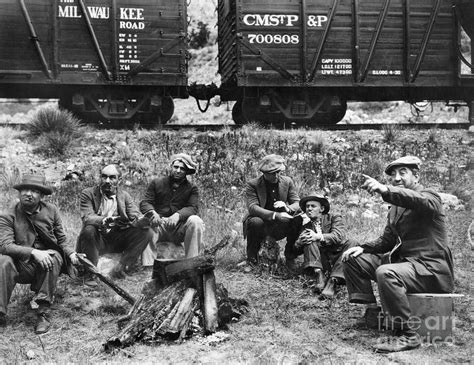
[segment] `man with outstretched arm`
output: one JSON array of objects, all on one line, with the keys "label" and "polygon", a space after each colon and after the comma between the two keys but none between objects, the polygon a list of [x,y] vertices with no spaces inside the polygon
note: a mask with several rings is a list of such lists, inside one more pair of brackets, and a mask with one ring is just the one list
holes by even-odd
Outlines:
[{"label": "man with outstretched arm", "polygon": [[[365,322],[368,327],[381,327],[382,322],[395,332],[391,342],[375,344],[374,349],[380,352],[391,352],[409,350],[420,346],[420,338],[410,326],[411,313],[407,293],[450,293],[453,289],[453,262],[447,239],[446,220],[440,196],[435,191],[421,187],[419,181],[420,159],[413,156],[406,156],[389,163],[385,169],[390,185],[385,185],[366,175],[362,188],[371,193],[379,194],[385,202],[391,204],[386,226],[382,235],[375,240],[349,249],[343,253],[343,265],[350,302],[366,304]],[[382,308],[377,307],[370,280],[376,281],[378,287]],[[385,254],[383,262],[381,254]]]}]

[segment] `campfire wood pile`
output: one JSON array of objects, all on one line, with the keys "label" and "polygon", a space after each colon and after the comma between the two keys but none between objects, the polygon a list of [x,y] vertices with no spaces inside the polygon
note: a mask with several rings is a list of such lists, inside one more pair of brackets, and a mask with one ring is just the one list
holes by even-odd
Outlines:
[{"label": "campfire wood pile", "polygon": [[119,332],[107,340],[103,347],[107,351],[128,346],[138,341],[159,343],[169,341],[182,341],[189,333],[198,332],[205,334],[212,334],[219,328],[225,328],[226,324],[239,318],[247,309],[247,304],[245,300],[229,298],[227,291],[222,285],[217,285],[214,273],[215,263],[215,253],[231,241],[231,236],[226,236],[220,243],[201,255],[190,259],[176,260],[156,259],[154,264],[152,278],[144,287],[140,298],[136,301],[127,315],[118,320]]}]

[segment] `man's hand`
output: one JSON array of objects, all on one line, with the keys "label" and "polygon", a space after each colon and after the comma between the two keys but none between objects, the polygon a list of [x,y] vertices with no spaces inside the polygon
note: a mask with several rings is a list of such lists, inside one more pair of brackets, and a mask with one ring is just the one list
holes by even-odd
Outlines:
[{"label": "man's hand", "polygon": [[314,242],[319,243],[325,238],[321,235],[323,234],[319,234],[310,229],[305,229],[301,234],[300,236],[302,240],[305,244],[310,244]]},{"label": "man's hand", "polygon": [[352,258],[354,258],[358,256],[363,253],[363,248],[359,246],[355,246],[357,247],[352,247],[345,251],[342,255],[342,261],[345,262]]},{"label": "man's hand", "polygon": [[388,191],[388,189],[386,185],[380,183],[375,179],[367,175],[363,174],[362,175],[365,179],[364,183],[362,184],[361,188],[367,190],[370,194],[377,193],[382,194]]},{"label": "man's hand", "polygon": [[283,209],[285,210],[287,214],[288,212],[289,214],[290,210],[286,204],[285,202],[281,201],[276,201],[274,204],[274,208],[277,209],[285,208]]},{"label": "man's hand", "polygon": [[44,250],[32,249],[34,250],[31,252],[31,256],[32,254],[34,260],[44,269],[42,270],[48,271],[52,270],[54,262],[52,257],[55,253],[55,251],[53,250]]},{"label": "man's hand", "polygon": [[175,213],[169,217],[165,219],[165,224],[170,227],[174,227],[178,224],[180,216],[179,217],[179,213]]},{"label": "man's hand", "polygon": [[292,218],[293,220],[293,216],[285,212],[276,212],[275,215],[275,220],[281,221],[284,222],[289,222]]},{"label": "man's hand", "polygon": [[[150,222],[152,227],[156,227],[161,225],[164,223],[162,218],[156,211],[152,211],[152,217],[150,218]],[[147,214],[148,216],[148,213]]]},{"label": "man's hand", "polygon": [[106,217],[102,220],[102,224],[106,227],[111,227],[115,225],[115,220],[120,217],[117,216],[115,217]]},{"label": "man's hand", "polygon": [[80,264],[80,261],[79,260],[76,252],[73,252],[69,257],[73,265],[76,266]]}]

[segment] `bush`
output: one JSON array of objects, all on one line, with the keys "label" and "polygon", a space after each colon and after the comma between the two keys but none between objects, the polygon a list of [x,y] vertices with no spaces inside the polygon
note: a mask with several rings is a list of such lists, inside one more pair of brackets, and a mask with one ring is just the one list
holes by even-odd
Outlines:
[{"label": "bush", "polygon": [[209,39],[210,31],[208,30],[208,26],[207,24],[200,21],[197,24],[197,29],[193,28],[192,30],[191,28],[190,39],[189,44],[191,48],[196,49],[202,48],[207,45]]},{"label": "bush", "polygon": [[70,112],[65,110],[61,110],[54,107],[48,107],[39,110],[34,116],[27,126],[28,135],[36,140],[39,145],[37,151],[51,157],[56,156],[62,156],[67,153],[72,142],[80,138],[84,135],[84,130],[79,120]]}]

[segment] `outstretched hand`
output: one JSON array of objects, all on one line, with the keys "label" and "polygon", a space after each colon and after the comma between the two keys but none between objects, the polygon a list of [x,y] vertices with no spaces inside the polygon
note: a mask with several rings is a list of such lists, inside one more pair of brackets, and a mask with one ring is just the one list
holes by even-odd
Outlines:
[{"label": "outstretched hand", "polygon": [[386,185],[380,183],[375,179],[367,175],[363,174],[362,175],[365,180],[361,187],[362,189],[367,190],[370,194],[377,193],[382,194],[388,191],[388,189]]}]

